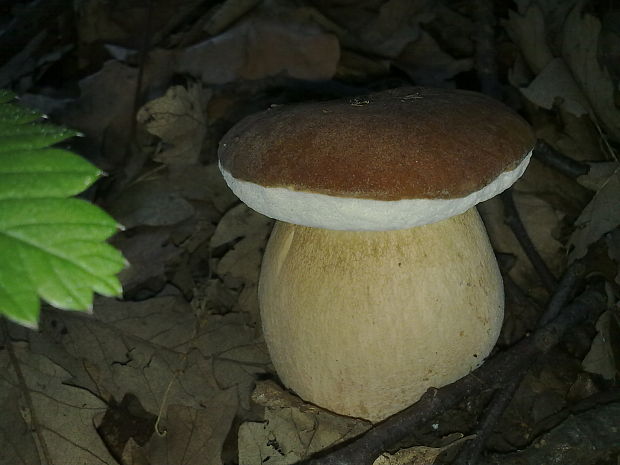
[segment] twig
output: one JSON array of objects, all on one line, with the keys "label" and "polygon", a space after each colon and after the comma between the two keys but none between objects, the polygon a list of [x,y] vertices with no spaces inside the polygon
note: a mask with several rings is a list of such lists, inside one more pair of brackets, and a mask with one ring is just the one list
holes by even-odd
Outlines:
[{"label": "twig", "polygon": [[482,418],[474,439],[466,442],[460,451],[458,456],[453,465],[476,465],[479,457],[487,441],[504,412],[510,403],[528,369],[523,369],[520,373],[515,374],[515,378],[509,381],[509,384],[496,391],[489,405],[483,418]]},{"label": "twig", "polygon": [[0,316],[0,327],[11,364],[13,368],[30,417],[30,426],[40,450],[44,464],[52,464],[51,456],[45,438],[42,433],[42,429],[38,421],[37,415],[24,374],[21,368],[21,364],[14,351],[9,332],[8,324],[4,318]]},{"label": "twig", "polygon": [[536,271],[540,277],[543,284],[551,295],[556,287],[556,279],[536,249],[527,232],[521,220],[512,195],[512,189],[508,189],[501,194],[501,198],[504,206],[504,214],[505,222],[510,228]]},{"label": "twig", "polygon": [[554,347],[566,331],[590,315],[596,316],[604,310],[606,303],[604,292],[597,288],[588,288],[570,304],[551,322],[538,330],[509,349],[494,356],[475,371],[455,382],[440,389],[429,389],[418,402],[374,427],[366,433],[342,447],[327,452],[322,456],[306,460],[301,464],[308,465],[370,465],[381,453],[406,436],[416,428],[453,407],[464,398],[477,392],[482,389],[492,389],[506,384],[513,378],[514,374],[526,369],[534,359]]},{"label": "twig", "polygon": [[535,144],[533,156],[543,163],[555,169],[561,173],[569,177],[574,178],[587,174],[590,168],[586,163],[582,163],[564,155],[555,149],[545,141],[539,139]]},{"label": "twig", "polygon": [[556,289],[547,306],[547,309],[539,319],[538,328],[548,323],[559,314],[562,308],[568,301],[571,295],[574,293],[576,285],[583,276],[585,272],[585,265],[580,261],[575,261],[568,268],[563,275]]}]

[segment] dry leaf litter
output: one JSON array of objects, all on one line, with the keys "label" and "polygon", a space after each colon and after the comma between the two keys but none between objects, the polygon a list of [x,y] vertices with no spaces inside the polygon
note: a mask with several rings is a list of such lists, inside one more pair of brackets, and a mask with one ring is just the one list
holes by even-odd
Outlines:
[{"label": "dry leaf litter", "polygon": [[[346,95],[407,84],[472,88],[475,84],[475,2],[415,0],[366,0],[362,2],[261,0],[116,2],[88,0],[71,4],[56,2],[45,15],[38,2],[16,2],[4,12],[0,42],[11,40],[20,47],[0,52],[0,86],[13,88],[31,105],[85,134],[71,146],[110,174],[89,194],[126,227],[114,240],[132,265],[122,273],[124,300],[97,299],[92,316],[45,308],[38,332],[13,326],[0,345],[0,406],[0,464],[213,465],[292,464],[365,432],[372,426],[361,420],[341,417],[306,403],[278,385],[262,338],[256,293],[261,257],[273,222],[240,204],[219,176],[216,159],[218,140],[240,118],[273,105]],[[506,102],[526,116],[539,138],[561,153],[590,167],[588,172],[575,180],[536,159],[514,189],[515,204],[537,249],[556,278],[575,260],[584,259],[589,273],[605,277],[610,307],[597,321],[575,327],[563,343],[531,368],[489,439],[480,464],[620,464],[619,427],[620,311],[617,305],[620,282],[620,170],[617,157],[620,144],[620,4],[574,0],[518,0],[509,5],[495,1],[497,59]],[[504,349],[530,332],[549,295],[508,227],[500,198],[479,206],[494,247],[506,263],[507,315],[498,347]],[[451,464],[462,445],[475,438],[476,422],[487,400],[483,395],[438,418],[375,461],[375,465]],[[28,22],[40,31],[27,37],[19,32]],[[589,402],[607,394],[607,402]]]}]

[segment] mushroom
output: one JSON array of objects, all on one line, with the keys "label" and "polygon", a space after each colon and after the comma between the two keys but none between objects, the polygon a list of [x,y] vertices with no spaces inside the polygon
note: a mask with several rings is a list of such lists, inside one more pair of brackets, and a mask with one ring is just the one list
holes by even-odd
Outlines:
[{"label": "mushroom", "polygon": [[462,377],[480,365],[494,347],[502,324],[504,303],[502,279],[484,227],[474,205],[501,193],[522,175],[530,159],[535,137],[527,123],[504,105],[481,94],[465,91],[411,87],[390,90],[352,99],[275,107],[242,120],[224,136],[219,149],[220,170],[232,191],[251,208],[277,220],[263,258],[258,292],[264,336],[275,368],[283,384],[305,400],[332,411],[377,422],[416,402],[429,387],[441,387]]}]

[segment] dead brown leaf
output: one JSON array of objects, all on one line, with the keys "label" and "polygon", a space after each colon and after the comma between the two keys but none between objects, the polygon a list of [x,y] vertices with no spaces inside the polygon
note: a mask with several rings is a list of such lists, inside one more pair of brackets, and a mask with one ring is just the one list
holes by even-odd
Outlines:
[{"label": "dead brown leaf", "polygon": [[445,81],[449,80],[459,73],[470,70],[473,65],[472,59],[455,59],[443,51],[441,49],[436,41],[426,31],[421,31],[419,37],[405,46],[402,52],[395,60],[395,65],[405,71],[416,84],[430,86],[441,86],[445,85]]},{"label": "dead brown leaf", "polygon": [[617,420],[620,416],[620,403],[613,402],[584,411],[578,414],[568,416],[562,423],[539,437],[530,445],[526,448],[509,454],[499,453],[489,455],[483,463],[489,465],[549,464],[554,463],[566,465],[591,465],[604,462],[609,460],[610,444],[620,444],[620,430],[617,426]]},{"label": "dead brown leaf", "polygon": [[147,457],[149,465],[167,465],[171,464],[180,465],[222,465],[221,459],[222,439],[227,435],[232,423],[231,406],[234,412],[234,394],[231,392],[228,398],[221,398],[219,403],[215,403],[206,408],[193,408],[180,405],[171,405],[168,410],[167,418],[158,425],[162,433],[153,435],[150,442],[142,448],[132,443],[130,451],[126,450],[124,455],[131,461],[135,457]]},{"label": "dead brown leaf", "polygon": [[617,348],[620,347],[620,319],[617,312],[611,310],[602,314],[596,324],[597,334],[593,341],[590,350],[584,359],[582,363],[583,368],[588,372],[598,374],[604,378],[610,380],[616,380],[620,375],[620,357]]},{"label": "dead brown leaf", "polygon": [[535,364],[524,378],[504,413],[497,429],[498,433],[493,435],[489,445],[491,449],[505,452],[523,448],[530,444],[535,434],[542,429],[547,430],[556,425],[561,419],[554,420],[559,412],[567,406],[567,394],[581,370],[579,361],[564,353],[554,352],[548,355],[544,366],[540,363]]},{"label": "dead brown leaf", "polygon": [[436,463],[442,463],[444,461],[436,462],[440,455],[444,454],[447,450],[460,445],[464,442],[473,438],[472,436],[463,438],[461,434],[459,439],[448,441],[447,445],[440,447],[417,446],[401,449],[393,453],[386,452],[374,461],[372,465],[428,465]]},{"label": "dead brown leaf", "polygon": [[167,178],[176,191],[186,199],[212,203],[218,219],[235,204],[238,202],[238,199],[227,186],[216,163],[212,163],[208,165],[195,165],[187,166],[174,164],[169,166]]},{"label": "dead brown leaf", "polygon": [[580,1],[572,10],[566,19],[564,26],[562,48],[562,55],[577,83],[587,97],[592,118],[601,124],[614,140],[620,140],[620,109],[616,106],[614,96],[616,91],[610,75],[606,68],[599,63],[598,53],[601,24],[599,19],[583,11],[586,2]]},{"label": "dead brown leaf", "polygon": [[553,58],[549,62],[531,83],[525,88],[521,89],[522,93],[532,102],[541,107],[550,110],[558,103],[565,110],[578,117],[589,113],[590,106],[587,97],[574,79],[573,75],[563,59],[559,58]]},{"label": "dead brown leaf", "polygon": [[530,2],[525,0],[521,0],[516,3],[520,7],[518,12],[510,10],[508,20],[503,24],[511,38],[518,46],[528,66],[536,75],[543,71],[549,62],[553,60],[553,54],[547,42],[548,37],[545,20],[542,8],[537,2]]},{"label": "dead brown leaf", "polygon": [[583,257],[586,253],[589,246],[599,240],[603,235],[620,226],[620,210],[618,206],[620,199],[620,164],[614,162],[612,163],[591,164],[590,172],[580,178],[580,183],[590,187],[597,186],[598,190],[592,199],[575,222],[575,229],[568,242],[573,248],[568,256],[571,261]]},{"label": "dead brown leaf", "polygon": [[142,298],[156,294],[166,285],[166,267],[184,252],[170,241],[170,231],[162,228],[144,230],[132,235],[121,233],[114,238],[113,244],[119,248],[131,265],[124,269],[119,276],[123,286],[125,296],[138,297]]},{"label": "dead brown leaf", "polygon": [[[42,463],[87,463],[95,465],[113,465],[117,462],[112,458],[95,429],[97,423],[96,418],[105,412],[106,404],[89,390],[69,384],[71,373],[42,354],[33,353],[25,342],[9,342],[15,355],[15,365],[7,349],[0,351],[0,365],[3,375],[0,379],[0,407],[3,413],[0,417],[0,462],[8,464],[38,465]],[[22,373],[24,385],[16,374],[16,369]],[[25,400],[27,395],[30,399],[30,403]]]},{"label": "dead brown leaf", "polygon": [[219,35],[184,50],[178,57],[178,70],[198,77],[206,84],[222,84],[243,79],[252,80],[283,74],[297,79],[318,80],[330,79],[335,73],[339,55],[339,45],[335,36],[323,32],[315,25],[290,22],[286,23],[265,17],[258,16],[245,19],[240,23]]},{"label": "dead brown leaf", "polygon": [[[231,314],[222,316],[196,315],[185,301],[177,297],[160,297],[132,303],[102,300],[97,311],[98,318],[89,318],[66,312],[49,312],[41,325],[43,332],[28,334],[31,351],[64,367],[65,381],[87,392],[94,392],[102,400],[121,399],[128,393],[135,394],[146,411],[159,417],[158,427],[167,429],[167,434],[160,436],[155,433],[144,446],[129,445],[136,462],[142,456],[148,458],[150,464],[167,463],[165,457],[179,457],[178,463],[195,464],[205,453],[205,446],[209,448],[208,457],[215,457],[221,449],[231,423],[238,410],[240,400],[247,404],[255,373],[262,371],[268,362],[251,320],[244,314]],[[194,430],[194,435],[187,435],[188,430]],[[90,430],[82,424],[85,434]]]},{"label": "dead brown leaf", "polygon": [[127,90],[135,88],[138,70],[116,61],[107,61],[98,72],[81,80],[79,84],[81,93],[80,98],[70,107],[66,109],[67,113],[62,117],[65,124],[81,131],[91,139],[100,149],[102,158],[113,166],[120,162],[126,151],[133,115],[133,93]]},{"label": "dead brown leaf", "polygon": [[[200,2],[199,0],[185,0],[181,3],[174,0],[158,0],[154,3],[146,3],[138,1],[127,1],[111,4],[106,0],[83,0],[75,4],[76,23],[78,42],[83,48],[80,58],[84,61],[91,61],[95,44],[113,44],[137,51],[143,47],[147,38],[151,44],[157,43],[164,37],[192,12]],[[146,32],[150,32],[150,36],[146,37]]]},{"label": "dead brown leaf", "polygon": [[127,188],[108,205],[108,210],[127,230],[141,225],[154,226],[168,226],[176,224],[191,217],[194,213],[194,207],[179,194],[175,190],[166,179],[146,179],[135,183]]},{"label": "dead brown leaf", "polygon": [[239,204],[224,215],[211,239],[211,248],[214,249],[231,243],[232,248],[220,259],[214,267],[218,275],[223,278],[224,282],[232,288],[239,288],[257,283],[262,259],[262,255],[267,239],[272,227],[273,220],[255,212],[243,204]]},{"label": "dead brown leaf", "polygon": [[421,23],[430,21],[434,16],[433,3],[428,0],[391,0],[384,2],[377,2],[373,5],[366,4],[363,8],[353,8],[349,5],[343,5],[336,2],[320,2],[317,8],[339,25],[342,31],[338,33],[341,44],[345,47],[386,58],[395,58],[402,53],[405,46],[419,37]]},{"label": "dead brown leaf", "polygon": [[367,430],[371,426],[368,422],[348,417],[343,417],[321,409],[313,405],[305,403],[300,399],[286,392],[274,383],[269,381],[258,383],[252,397],[255,402],[265,407],[265,422],[247,422],[242,424],[239,430],[239,465],[254,465],[267,462],[276,465],[289,465],[329,447],[357,436]]},{"label": "dead brown leaf", "polygon": [[139,110],[137,116],[137,121],[145,126],[147,131],[161,139],[163,146],[154,156],[154,160],[168,165],[175,164],[190,165],[198,162],[204,137],[206,133],[206,107],[212,92],[208,89],[203,89],[198,83],[191,83],[187,87],[175,86],[169,88],[164,96],[150,101]]}]

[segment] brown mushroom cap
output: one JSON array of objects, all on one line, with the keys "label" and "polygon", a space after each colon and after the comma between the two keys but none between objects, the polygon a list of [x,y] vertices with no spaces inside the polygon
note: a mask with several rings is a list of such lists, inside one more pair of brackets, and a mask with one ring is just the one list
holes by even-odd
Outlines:
[{"label": "brown mushroom cap", "polygon": [[276,107],[241,120],[223,139],[219,151],[220,165],[236,179],[269,188],[274,187],[339,197],[381,200],[424,199],[450,199],[464,197],[491,183],[500,175],[517,167],[532,149],[535,141],[531,128],[523,119],[503,104],[484,95],[468,91],[411,87],[389,90],[366,96],[332,101]]}]

